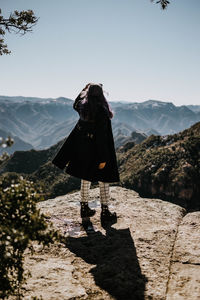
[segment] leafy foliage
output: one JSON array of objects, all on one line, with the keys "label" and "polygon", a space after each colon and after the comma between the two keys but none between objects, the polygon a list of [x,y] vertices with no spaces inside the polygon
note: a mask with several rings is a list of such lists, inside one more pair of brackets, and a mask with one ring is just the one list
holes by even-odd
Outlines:
[{"label": "leafy foliage", "polygon": [[13,180],[10,186],[8,186],[8,182],[0,182],[0,251],[1,255],[0,270],[0,275],[1,279],[0,284],[0,298],[4,299],[11,295],[17,295],[18,297],[23,295],[23,290],[22,285],[30,275],[30,272],[25,272],[23,267],[24,253],[27,248],[31,250],[32,253],[34,253],[32,242],[36,241],[44,246],[49,246],[50,244],[60,240],[60,236],[58,232],[54,230],[50,222],[49,226],[46,222],[45,217],[36,206],[37,201],[41,200],[34,188],[33,183],[20,177],[18,180]]},{"label": "leafy foliage", "polygon": [[[2,139],[4,138],[0,137],[0,147],[4,148],[9,147],[11,147],[13,145],[14,141],[9,135],[6,139]],[[9,158],[9,156],[7,152],[3,152],[3,153],[4,154],[0,155],[0,165]]]},{"label": "leafy foliage", "polygon": [[6,54],[10,54],[11,53],[8,49],[6,44],[4,42],[4,36],[6,33],[6,31],[10,33],[13,32],[17,33],[21,33],[23,35],[28,32],[32,32],[32,27],[37,23],[38,19],[34,14],[35,13],[31,10],[23,11],[19,11],[15,10],[13,13],[12,12],[8,18],[4,18],[4,17],[0,8],[0,55]]},{"label": "leafy foliage", "polygon": [[[48,225],[45,220],[45,215],[41,214],[35,204],[42,199],[36,191],[36,186],[34,183],[24,179],[19,174],[13,173],[9,173],[1,175],[0,184],[0,266],[0,298],[3,299],[7,298],[11,295],[15,295],[19,300],[23,295],[23,290],[22,286],[26,281],[27,277],[31,275],[29,271],[25,272],[23,267],[24,253],[27,248],[34,254],[34,249],[32,243],[34,241],[45,246],[49,246],[50,244],[60,240],[61,236],[58,232],[54,230],[51,223]],[[3,147],[12,146],[14,141],[9,136],[8,138],[0,140],[0,146]],[[7,157],[4,153],[1,157],[2,163]]]},{"label": "leafy foliage", "polygon": [[[163,10],[167,8],[168,4],[170,4],[170,1],[166,0],[160,0],[156,1],[156,4],[160,4],[162,9],[163,9]],[[151,2],[155,2],[155,0],[151,0]]]}]

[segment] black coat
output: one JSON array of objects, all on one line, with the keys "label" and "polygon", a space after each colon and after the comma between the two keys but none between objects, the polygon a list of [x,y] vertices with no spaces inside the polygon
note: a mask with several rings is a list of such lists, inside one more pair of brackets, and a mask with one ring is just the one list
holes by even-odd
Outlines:
[{"label": "black coat", "polygon": [[[53,159],[52,163],[61,169],[65,169],[65,172],[75,177],[93,182],[101,181],[104,182],[119,182],[120,180],[118,170],[111,123],[110,119],[107,115],[103,107],[99,107],[97,116],[94,122],[79,119],[69,135],[66,139],[58,152]],[[99,169],[98,167],[101,162],[106,162],[104,169]],[[78,111],[76,105],[78,97],[72,107]]]}]

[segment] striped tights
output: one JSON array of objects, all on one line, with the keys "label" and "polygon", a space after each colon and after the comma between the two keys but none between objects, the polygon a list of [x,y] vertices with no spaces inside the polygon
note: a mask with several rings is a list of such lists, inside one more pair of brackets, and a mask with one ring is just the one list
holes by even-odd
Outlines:
[{"label": "striped tights", "polygon": [[[100,193],[100,200],[101,204],[109,205],[110,196],[109,183],[98,181],[99,185]],[[82,179],[81,180],[81,188],[80,192],[81,198],[81,202],[88,202],[89,196],[89,191],[91,183],[92,182]]]}]

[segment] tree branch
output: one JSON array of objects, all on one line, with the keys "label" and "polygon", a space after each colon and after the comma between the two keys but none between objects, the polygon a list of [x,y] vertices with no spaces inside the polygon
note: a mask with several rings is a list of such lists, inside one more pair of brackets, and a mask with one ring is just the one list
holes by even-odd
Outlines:
[{"label": "tree branch", "polygon": [[8,49],[6,44],[4,42],[4,36],[6,32],[11,33],[13,32],[17,34],[21,33],[22,36],[28,32],[32,32],[32,27],[35,26],[38,21],[39,18],[37,18],[32,10],[22,11],[18,12],[20,11],[15,10],[14,13],[10,14],[9,18],[4,18],[1,13],[1,8],[0,11],[0,55],[6,54],[10,54],[11,53]]},{"label": "tree branch", "polygon": [[[170,4],[170,1],[166,0],[159,0],[157,1],[156,2],[156,4],[160,3],[161,7],[163,10],[167,8],[168,4]],[[155,2],[156,1],[155,0],[151,0],[151,2]]]}]

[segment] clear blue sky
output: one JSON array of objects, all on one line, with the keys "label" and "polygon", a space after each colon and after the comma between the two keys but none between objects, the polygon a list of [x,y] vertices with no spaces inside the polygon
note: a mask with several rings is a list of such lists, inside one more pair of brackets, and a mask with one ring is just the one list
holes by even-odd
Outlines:
[{"label": "clear blue sky", "polygon": [[74,99],[87,82],[99,82],[104,84],[105,91],[109,92],[108,100],[141,102],[150,99],[172,102],[176,105],[189,104],[200,104],[200,0],[172,0],[166,11],[161,10],[159,5],[153,4],[148,0],[16,0],[0,0],[0,6],[5,16],[16,9],[20,10],[33,9],[36,15],[40,18],[32,33],[21,36],[13,34],[7,34],[6,41],[12,53],[6,56],[0,56],[0,95],[14,95],[48,97],[57,97],[62,96]]}]

